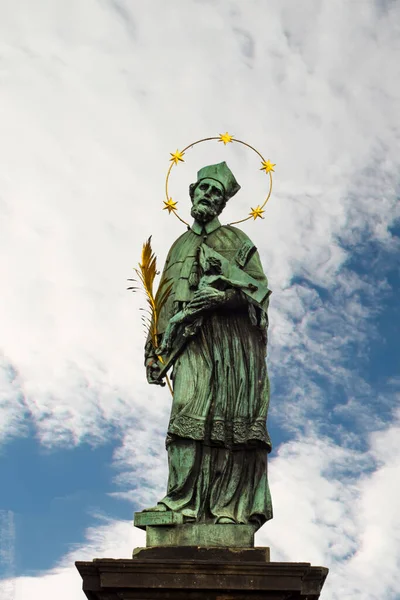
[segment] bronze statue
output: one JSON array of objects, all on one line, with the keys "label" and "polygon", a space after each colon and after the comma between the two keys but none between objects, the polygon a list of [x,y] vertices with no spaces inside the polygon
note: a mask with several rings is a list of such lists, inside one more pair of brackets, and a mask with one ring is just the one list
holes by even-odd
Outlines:
[{"label": "bronze statue", "polygon": [[[169,471],[167,493],[156,506],[145,510],[159,512],[173,511],[182,514],[185,522],[224,524],[254,524],[257,528],[273,516],[267,474],[267,454],[272,448],[266,425],[269,400],[269,385],[266,364],[269,289],[256,247],[242,231],[232,226],[222,226],[218,218],[228,201],[241,189],[228,166],[223,162],[202,168],[198,173],[197,181],[190,186],[192,225],[171,247],[161,276],[160,287],[170,286],[169,293],[158,317],[157,331],[160,345],[156,350],[150,338],[145,347],[145,362],[149,384],[160,384],[168,369],[172,367],[173,401],[167,436]],[[157,358],[162,355],[163,363]]]}]

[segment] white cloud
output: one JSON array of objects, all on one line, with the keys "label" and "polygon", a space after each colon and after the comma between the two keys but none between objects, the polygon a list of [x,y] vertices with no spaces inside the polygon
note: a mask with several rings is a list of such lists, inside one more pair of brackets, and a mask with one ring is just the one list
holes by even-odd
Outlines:
[{"label": "white cloud", "polygon": [[[165,459],[162,443],[170,399],[167,391],[145,385],[139,311],[140,297],[124,291],[144,241],[151,234],[161,264],[171,243],[183,231],[179,222],[160,211],[169,153],[201,137],[227,130],[253,144],[277,165],[273,193],[264,221],[242,226],[258,246],[274,293],[271,300],[270,370],[283,392],[272,398],[272,416],[304,439],[283,446],[271,464],[276,518],[271,526],[279,538],[278,555],[333,562],[343,598],[379,593],[363,583],[357,565],[371,567],[373,542],[379,539],[377,568],[387,568],[385,597],[390,597],[397,579],[394,560],[383,563],[390,523],[396,523],[393,494],[388,493],[383,518],[373,512],[374,489],[386,490],[390,480],[389,453],[378,449],[394,443],[387,416],[395,399],[389,396],[383,417],[376,408],[376,391],[360,376],[350,349],[356,346],[361,356],[374,331],[372,320],[379,300],[376,289],[390,293],[384,274],[366,279],[346,264],[354,249],[366,238],[394,253],[397,247],[389,228],[400,215],[396,189],[398,166],[399,68],[396,61],[399,9],[397,3],[294,2],[261,3],[155,1],[139,5],[122,0],[54,3],[21,1],[0,9],[0,80],[2,84],[0,203],[0,276],[5,284],[0,295],[0,351],[5,360],[0,383],[0,438],[20,435],[29,416],[43,445],[71,445],[86,440],[96,444],[116,434],[117,492],[145,503],[152,501],[165,482]],[[204,161],[228,160],[243,188],[227,208],[226,222],[239,218],[264,197],[267,188],[256,157],[236,146],[213,145],[192,148],[170,178],[171,192],[187,218],[187,187]],[[17,583],[48,590],[72,571],[61,570]],[[334,462],[354,461],[354,482],[341,475],[332,480],[323,471]],[[357,432],[338,426],[336,419],[345,414],[357,421]],[[370,451],[359,449],[359,439],[377,429]],[[293,499],[301,505],[302,525],[293,520]],[[326,387],[339,397],[337,407],[331,406]],[[113,525],[101,531],[112,542]],[[106,546],[90,546],[87,551],[101,553]],[[370,460],[378,461],[379,468],[369,473]],[[361,515],[375,523],[369,527],[359,521]],[[316,487],[303,492],[309,478]]]},{"label": "white cloud", "polygon": [[82,591],[82,580],[74,565],[75,561],[92,560],[94,556],[112,558],[131,558],[133,547],[145,546],[145,533],[137,529],[133,530],[131,524],[127,522],[110,522],[90,529],[86,532],[87,538],[85,545],[77,547],[67,554],[55,568],[37,577],[20,577],[15,580],[14,595],[11,600],[25,600],[25,598],[39,598],[46,600],[56,597],[62,600],[69,600],[73,598],[86,598]]},{"label": "white cloud", "polygon": [[[6,355],[19,372],[26,405],[44,443],[77,443],[83,438],[102,438],[106,422],[119,422],[141,408],[145,394],[158,409],[160,395],[145,387],[140,348],[142,344],[137,308],[139,302],[125,291],[125,281],[139,257],[141,243],[151,232],[161,260],[181,225],[160,211],[168,152],[197,138],[227,128],[258,146],[278,163],[275,180],[276,192],[268,206],[266,223],[244,226],[259,246],[274,292],[271,317],[274,328],[293,327],[291,308],[279,288],[289,286],[293,275],[305,275],[321,286],[337,285],[338,272],[348,256],[337,240],[338,234],[351,238],[356,229],[368,227],[376,239],[387,240],[387,227],[399,213],[390,181],[396,164],[394,115],[396,91],[388,72],[382,95],[382,69],[388,71],[395,41],[393,14],[377,15],[375,5],[366,3],[361,15],[346,3],[310,5],[303,13],[284,3],[263,11],[257,20],[250,5],[240,9],[227,2],[204,4],[151,3],[139,10],[126,3],[69,3],[68,15],[60,3],[32,5],[24,1],[5,15],[2,27],[7,68],[4,74],[5,108],[2,119],[3,136],[1,192],[5,229],[0,275],[9,282],[0,301],[3,315],[2,344]],[[246,213],[254,198],[261,199],[266,187],[254,156],[234,150],[208,146],[187,152],[187,165],[174,172],[170,182],[174,193],[183,195],[200,161],[228,157],[243,184],[243,194],[228,208],[227,220]],[[276,349],[287,347],[278,335],[273,340]],[[375,171],[377,159],[385,180]],[[380,93],[379,112],[376,108],[376,94]],[[311,309],[306,298],[302,310]]]},{"label": "white cloud", "polygon": [[18,375],[13,366],[0,355],[0,432],[2,432],[2,437],[6,440],[14,436],[24,434],[24,423],[26,416],[26,409],[23,402],[22,393],[18,379]]},{"label": "white cloud", "polygon": [[370,436],[368,451],[362,452],[338,447],[333,440],[308,438],[286,444],[280,448],[278,456],[271,461],[270,478],[274,496],[275,513],[273,521],[265,526],[257,536],[257,544],[271,546],[271,560],[296,561],[305,561],[330,567],[330,571],[323,595],[326,600],[352,599],[369,600],[379,600],[383,597],[393,599],[397,598],[400,587],[399,566],[400,546],[400,519],[397,508],[399,501],[398,481],[400,472],[399,423],[397,419],[392,425],[380,432]]},{"label": "white cloud", "polygon": [[[329,566],[330,572],[323,593],[324,600],[380,600],[384,590],[385,598],[395,600],[399,588],[398,559],[400,552],[400,521],[397,509],[399,498],[395,483],[400,475],[399,421],[398,420],[381,432],[370,436],[368,450],[364,452],[338,447],[333,440],[326,438],[305,437],[282,445],[277,455],[270,462],[270,478],[274,503],[274,517],[256,536],[257,545],[270,545],[272,561],[308,561],[315,565]],[[55,568],[36,577],[20,577],[15,580],[15,600],[23,600],[29,592],[30,597],[47,599],[59,592],[61,598],[79,597],[80,579],[73,565],[75,560],[91,560],[96,557],[122,558],[129,557],[133,548],[144,545],[144,533],[131,527],[131,523],[110,521],[86,531],[86,541],[69,552]],[[136,465],[136,457],[131,460]]]}]

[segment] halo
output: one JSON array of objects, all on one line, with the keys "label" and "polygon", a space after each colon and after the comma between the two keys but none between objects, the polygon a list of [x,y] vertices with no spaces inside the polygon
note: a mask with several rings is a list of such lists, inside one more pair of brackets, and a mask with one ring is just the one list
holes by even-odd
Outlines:
[{"label": "halo", "polygon": [[173,200],[169,193],[169,179],[173,165],[177,166],[180,162],[184,162],[183,156],[187,150],[201,143],[214,140],[225,144],[235,142],[243,145],[255,152],[261,160],[262,167],[259,169],[264,171],[269,177],[269,190],[266,198],[262,204],[252,209],[248,216],[239,220],[229,223],[229,225],[235,225],[246,221],[252,218],[255,220],[259,218],[263,219],[264,208],[270,198],[272,191],[272,173],[276,164],[264,159],[259,151],[249,144],[241,140],[235,138],[227,132],[218,136],[209,137],[198,140],[188,145],[182,151],[176,150],[176,153],[171,153],[170,164],[166,177],[165,186],[166,200],[164,200],[164,205],[163,210],[168,210],[169,215],[172,212],[178,219],[188,227],[190,227],[188,223],[178,215],[177,202]]}]

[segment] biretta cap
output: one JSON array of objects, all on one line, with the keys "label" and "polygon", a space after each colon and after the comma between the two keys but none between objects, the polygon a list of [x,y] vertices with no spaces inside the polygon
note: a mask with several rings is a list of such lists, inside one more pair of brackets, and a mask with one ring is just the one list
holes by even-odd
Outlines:
[{"label": "biretta cap", "polygon": [[199,170],[197,174],[197,183],[204,179],[213,179],[219,182],[224,187],[225,193],[225,199],[227,200],[234,196],[239,190],[241,186],[239,185],[225,161],[217,164],[206,166]]}]

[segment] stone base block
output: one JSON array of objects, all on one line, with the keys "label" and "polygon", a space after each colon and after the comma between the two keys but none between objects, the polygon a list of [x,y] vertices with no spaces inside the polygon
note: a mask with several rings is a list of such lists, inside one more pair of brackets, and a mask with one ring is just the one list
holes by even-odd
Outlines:
[{"label": "stone base block", "polygon": [[[96,559],[90,562],[77,562],[76,566],[83,579],[83,589],[88,600],[318,600],[328,571],[325,567],[314,567],[307,563],[286,563],[266,562],[264,553],[252,556],[257,560],[249,561],[246,551],[236,549],[199,549],[147,548],[134,554],[135,558],[128,560]],[[219,552],[223,554],[213,556],[206,552]],[[181,558],[185,550],[187,554],[186,559]],[[232,553],[236,553],[236,559],[232,560]],[[260,550],[256,548],[247,552]],[[223,552],[229,553],[224,557]]]},{"label": "stone base block", "polygon": [[156,526],[161,527],[170,526],[183,525],[184,522],[184,518],[182,514],[177,512],[171,511],[160,512],[154,511],[155,512],[150,511],[148,512],[134,512],[134,526],[144,530],[150,526]]},{"label": "stone base block", "polygon": [[250,548],[254,547],[254,541],[255,527],[248,525],[226,524],[189,524],[178,526],[146,526],[146,547],[163,546],[175,547],[184,546],[223,547]]},{"label": "stone base block", "polygon": [[156,547],[136,548],[133,552],[132,558],[142,560],[164,560],[168,561],[172,560],[181,561],[207,561],[212,563],[251,562],[259,562],[264,563],[270,561],[270,547],[242,548],[197,547],[185,546],[187,547]]}]

